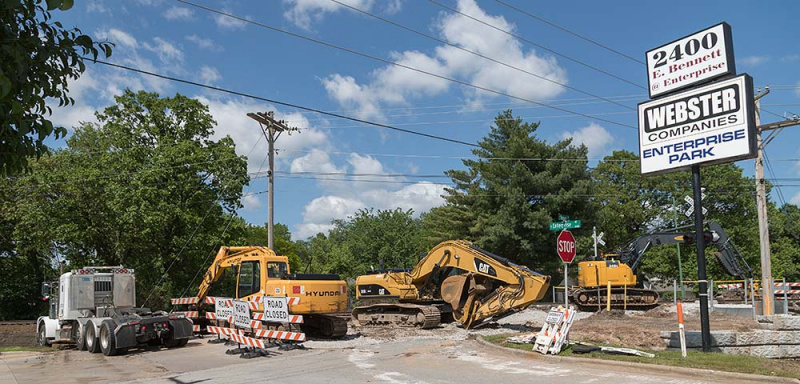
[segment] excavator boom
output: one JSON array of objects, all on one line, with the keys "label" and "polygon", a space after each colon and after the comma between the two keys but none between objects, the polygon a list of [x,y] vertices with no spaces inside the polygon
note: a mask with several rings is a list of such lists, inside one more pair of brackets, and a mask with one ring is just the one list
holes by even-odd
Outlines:
[{"label": "excavator boom", "polygon": [[522,309],[543,297],[549,285],[550,278],[484,250],[466,241],[447,241],[437,245],[426,254],[411,271],[386,271],[357,277],[357,298],[363,304],[372,304],[358,307],[353,310],[353,318],[362,323],[386,323],[432,327],[439,324],[438,315],[452,312],[454,319],[465,327],[470,328],[489,318],[501,315],[509,311]]}]

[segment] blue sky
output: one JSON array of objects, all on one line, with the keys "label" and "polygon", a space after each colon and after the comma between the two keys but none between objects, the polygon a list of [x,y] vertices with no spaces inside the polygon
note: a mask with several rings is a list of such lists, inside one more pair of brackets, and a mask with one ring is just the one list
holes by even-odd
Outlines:
[{"label": "blue sky", "polygon": [[[528,121],[541,121],[538,137],[551,141],[569,137],[588,146],[593,163],[617,148],[638,152],[636,104],[647,99],[645,66],[492,0],[436,0],[481,22],[462,16],[431,2],[418,0],[340,0],[352,6],[440,40],[435,40],[347,8],[330,0],[213,1],[193,0],[197,4],[384,60],[380,61],[313,42],[173,0],[89,0],[54,16],[68,27],[74,26],[99,39],[108,39],[116,44],[111,62],[237,91],[467,142],[476,142],[485,135],[496,113],[508,108]],[[249,155],[249,172],[261,172],[267,146],[256,123],[244,114],[271,110],[302,132],[278,138],[276,166],[275,221],[287,224],[297,240],[330,228],[331,219],[344,219],[360,208],[392,209],[398,207],[421,213],[444,202],[440,196],[449,182],[442,172],[461,167],[461,158],[471,157],[470,147],[370,126],[90,63],[87,72],[70,87],[77,105],[54,110],[54,122],[67,127],[94,120],[93,112],[108,105],[125,88],[196,97],[208,105],[218,124],[216,134],[235,138],[238,154]],[[699,1],[589,1],[557,2],[507,0],[503,2],[642,61],[647,50],[726,20],[732,27],[738,72],[753,75],[755,87],[771,86],[772,92],[762,100],[762,123],[781,120],[784,114],[800,113],[800,57],[800,23],[796,23],[800,2]],[[783,130],[766,150],[783,197],[773,192],[772,200],[800,203],[800,126]],[[266,221],[266,178],[260,177],[245,189],[244,206],[239,213],[250,222],[261,224]],[[477,86],[482,90],[388,64],[386,60]],[[753,160],[738,162],[748,176],[753,174]],[[529,101],[557,106],[560,110],[540,106]]]}]

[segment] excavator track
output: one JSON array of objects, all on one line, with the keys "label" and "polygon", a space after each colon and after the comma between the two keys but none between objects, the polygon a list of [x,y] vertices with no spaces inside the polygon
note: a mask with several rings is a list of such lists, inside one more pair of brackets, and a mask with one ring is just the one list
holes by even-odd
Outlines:
[{"label": "excavator track", "polygon": [[354,308],[352,314],[354,322],[358,325],[393,325],[405,327],[417,327],[423,329],[427,329],[434,328],[440,324],[441,320],[441,312],[436,306],[430,305],[406,304],[395,304],[383,303],[357,307]]},{"label": "excavator track", "polygon": [[304,322],[300,328],[308,336],[312,337],[334,339],[344,337],[347,333],[347,320],[343,317],[332,315],[317,315],[304,315]]},{"label": "excavator track", "polygon": [[[611,289],[611,307],[617,309],[623,309],[623,308],[635,310],[640,309],[649,309],[658,305],[659,295],[656,291],[648,289],[634,288],[627,288],[615,287]],[[581,310],[594,310],[607,305],[607,291],[605,287],[598,290],[595,288],[579,289],[572,292],[571,296],[572,302],[579,306]]]}]

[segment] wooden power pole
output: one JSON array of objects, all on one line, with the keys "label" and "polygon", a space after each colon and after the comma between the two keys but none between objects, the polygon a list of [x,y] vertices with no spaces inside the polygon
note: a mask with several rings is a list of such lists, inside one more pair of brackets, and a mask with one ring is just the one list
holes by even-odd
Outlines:
[{"label": "wooden power pole", "polygon": [[284,120],[274,120],[274,113],[271,111],[266,113],[261,112],[255,113],[248,113],[247,116],[257,121],[260,125],[261,129],[269,144],[268,151],[269,158],[268,185],[268,247],[274,250],[274,154],[275,152],[274,143],[283,131],[290,133],[299,129],[295,128],[289,128]]},{"label": "wooden power pole", "polygon": [[762,132],[772,130],[779,129],[800,124],[800,120],[796,118],[768,124],[761,125],[760,120],[760,99],[769,93],[769,88],[766,88],[764,92],[759,94],[754,97],[755,101],[757,154],[755,165],[755,172],[757,207],[757,211],[759,227],[760,252],[761,260],[761,280],[763,307],[763,315],[768,316],[774,315],[774,287],[771,269],[771,258],[769,232],[769,224],[767,210],[767,201],[763,162],[763,151],[766,144],[762,142]]}]

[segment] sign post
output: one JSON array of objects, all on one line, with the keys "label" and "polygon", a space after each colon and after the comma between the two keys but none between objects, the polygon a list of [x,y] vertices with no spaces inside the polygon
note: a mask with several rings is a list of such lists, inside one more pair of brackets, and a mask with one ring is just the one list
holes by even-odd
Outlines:
[{"label": "sign post", "polygon": [[708,283],[706,275],[705,242],[703,231],[705,210],[702,205],[700,166],[717,164],[757,157],[755,107],[752,78],[748,74],[736,75],[731,28],[724,22],[653,49],[646,53],[648,83],[651,100],[638,104],[641,175],[652,175],[691,169],[692,176],[693,198],[685,199],[691,206],[687,216],[694,214],[698,268],[702,344],[704,353],[711,351],[711,343],[708,307]]},{"label": "sign post", "polygon": [[573,260],[576,254],[576,243],[573,236],[569,230],[562,230],[557,239],[557,252],[559,256],[564,264],[564,277],[565,275],[564,284],[565,308],[568,308],[568,266]]}]

